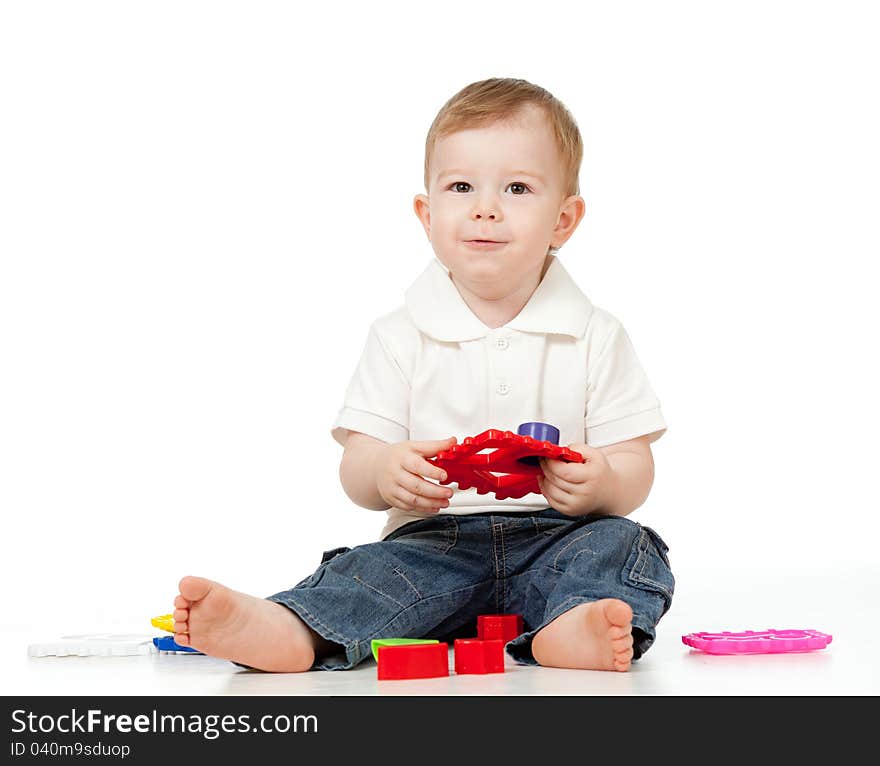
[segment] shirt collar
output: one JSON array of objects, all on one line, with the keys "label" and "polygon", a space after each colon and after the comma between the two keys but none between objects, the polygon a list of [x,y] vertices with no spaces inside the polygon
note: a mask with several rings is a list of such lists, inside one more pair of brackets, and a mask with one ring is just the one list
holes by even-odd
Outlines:
[{"label": "shirt collar", "polygon": [[[442,263],[435,257],[405,293],[405,303],[411,318],[419,330],[439,341],[458,342],[485,337],[493,330],[483,323],[467,306]],[[503,327],[524,332],[565,334],[577,338],[583,336],[592,312],[592,304],[575,283],[556,256],[552,256],[550,264],[541,282],[519,314]]]}]

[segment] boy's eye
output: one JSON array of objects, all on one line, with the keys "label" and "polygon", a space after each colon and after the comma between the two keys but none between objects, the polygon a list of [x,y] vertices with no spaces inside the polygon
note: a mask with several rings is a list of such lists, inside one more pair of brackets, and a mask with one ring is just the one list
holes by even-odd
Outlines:
[{"label": "boy's eye", "polygon": [[[518,196],[524,195],[528,190],[527,185],[519,182],[513,182],[507,186],[512,189],[513,193]],[[449,187],[457,192],[464,193],[472,186],[466,182],[455,182]],[[469,187],[464,189],[460,187]]]}]

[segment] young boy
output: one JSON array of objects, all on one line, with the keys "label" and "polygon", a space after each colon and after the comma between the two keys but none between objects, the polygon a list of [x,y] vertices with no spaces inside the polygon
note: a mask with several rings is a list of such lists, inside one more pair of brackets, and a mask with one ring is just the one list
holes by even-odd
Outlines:
[{"label": "young boy", "polygon": [[[175,641],[248,667],[280,672],[350,668],[371,655],[371,639],[385,637],[453,638],[474,636],[477,615],[495,613],[523,614],[525,631],[505,646],[517,662],[557,667],[625,671],[654,641],[656,624],[670,607],[674,586],[665,544],[652,529],[625,518],[645,501],[653,481],[652,444],[666,429],[660,407],[620,321],[589,302],[554,255],[581,222],[585,207],[577,181],[583,150],[579,128],[565,107],[547,91],[523,80],[493,78],[466,86],[442,107],[428,133],[425,157],[425,195],[417,194],[413,204],[436,256],[405,294],[405,305],[374,322],[331,434],[345,447],[339,474],[347,496],[364,508],[389,512],[380,541],[326,552],[318,569],[295,587],[262,600],[200,577],[183,577],[174,603]],[[540,493],[501,502],[491,495],[444,486],[445,473],[427,460],[464,437],[492,428],[514,431],[529,420],[549,423],[560,429],[560,442],[585,456],[584,464],[541,459]]]}]

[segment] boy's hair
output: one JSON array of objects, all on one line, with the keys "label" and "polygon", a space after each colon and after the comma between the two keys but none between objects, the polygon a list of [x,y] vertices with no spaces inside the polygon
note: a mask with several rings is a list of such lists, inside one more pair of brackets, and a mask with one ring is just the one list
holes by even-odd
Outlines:
[{"label": "boy's hair", "polygon": [[435,143],[440,138],[462,130],[483,127],[496,122],[515,118],[525,106],[531,104],[540,108],[546,117],[554,135],[563,165],[563,189],[566,196],[579,194],[579,172],[583,154],[583,144],[581,134],[574,118],[565,106],[548,91],[523,79],[503,78],[490,78],[467,85],[447,101],[437,114],[428,132],[425,147],[424,181],[426,192],[429,188],[429,169]]}]

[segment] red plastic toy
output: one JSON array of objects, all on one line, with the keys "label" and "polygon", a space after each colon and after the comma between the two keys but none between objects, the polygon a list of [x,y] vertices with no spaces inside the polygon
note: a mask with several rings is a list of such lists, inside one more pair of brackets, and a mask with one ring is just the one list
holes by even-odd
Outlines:
[{"label": "red plastic toy", "polygon": [[423,644],[388,646],[378,646],[378,680],[392,680],[440,677],[449,675],[448,644],[443,642],[432,644]]},{"label": "red plastic toy", "polygon": [[478,639],[484,640],[495,639],[500,639],[505,643],[515,638],[523,632],[523,619],[521,615],[513,614],[498,614],[496,615],[478,615],[477,622]]},{"label": "red plastic toy", "polygon": [[[457,483],[460,490],[476,488],[478,494],[494,493],[496,499],[519,498],[530,493],[540,494],[537,476],[543,473],[536,459],[542,457],[577,463],[586,462],[582,454],[565,447],[561,447],[546,440],[539,440],[527,435],[493,429],[489,429],[473,437],[467,437],[460,443],[427,460],[446,471],[447,479],[440,484]],[[551,425],[529,423],[519,427],[521,431],[527,426],[543,426],[558,433]],[[480,452],[493,448],[491,452]]]},{"label": "red plastic toy", "polygon": [[460,674],[482,674],[504,672],[504,658],[503,649],[505,641],[499,639],[491,640],[469,639],[455,639],[454,644],[455,673]]}]

